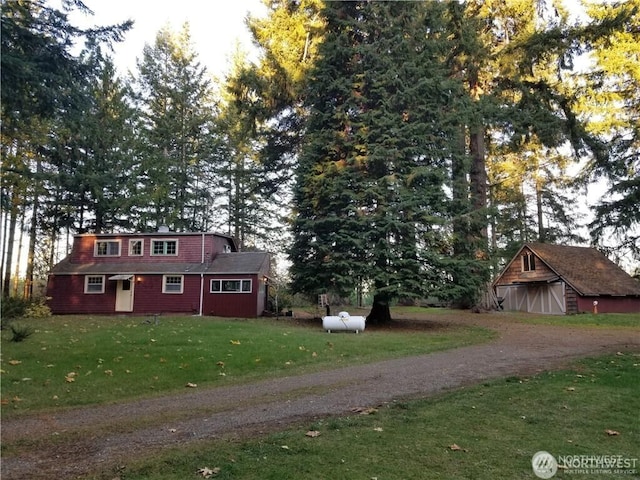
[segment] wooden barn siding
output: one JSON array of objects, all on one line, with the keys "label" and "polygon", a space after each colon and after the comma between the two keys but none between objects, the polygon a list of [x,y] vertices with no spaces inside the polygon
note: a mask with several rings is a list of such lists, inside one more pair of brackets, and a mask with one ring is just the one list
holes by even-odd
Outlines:
[{"label": "wooden barn siding", "polygon": [[[96,236],[75,236],[71,257],[71,263],[113,263],[124,262],[151,263],[160,261],[165,262],[187,262],[200,263],[202,259],[202,235],[189,235],[185,236],[161,234],[150,234],[146,235],[121,237],[116,235],[112,237],[100,237],[100,240],[121,240],[120,257],[108,256],[98,257],[94,256]],[[151,256],[151,239],[166,240],[176,239],[178,243],[178,256]],[[205,235],[205,262],[210,261],[215,257],[216,253],[223,250],[223,245],[228,244],[228,239],[212,235]],[[144,243],[143,256],[129,256],[129,240],[142,239]]]},{"label": "wooden barn siding", "polygon": [[175,293],[162,293],[162,289],[163,275],[137,275],[134,293],[134,313],[145,314],[180,313],[199,314],[200,292],[200,275],[184,275],[183,280],[183,293],[179,294]]},{"label": "wooden barn siding", "polygon": [[569,285],[565,283],[565,292],[566,314],[572,315],[578,313],[578,295],[576,291]]},{"label": "wooden barn siding", "polygon": [[[262,314],[264,307],[264,301],[260,301],[259,295],[264,296],[264,290],[258,280],[258,275],[205,275],[204,295],[203,306],[203,315],[228,317],[251,318],[255,318]],[[210,283],[212,279],[252,279],[252,293],[210,293]]]},{"label": "wooden barn siding", "polygon": [[578,297],[577,307],[578,313],[593,313],[593,302],[598,300],[598,313],[640,313],[640,298],[636,297],[621,297],[600,296],[596,297]]},{"label": "wooden barn siding", "polygon": [[[84,275],[51,275],[49,279],[48,292],[49,299],[48,304],[54,314],[115,314],[116,288],[118,282],[108,280],[109,275],[105,275],[105,294],[84,294]],[[182,313],[195,314],[199,313],[200,289],[200,275],[184,275],[184,288],[182,294],[168,294],[162,293],[162,275],[148,275],[136,277],[134,288],[134,306],[132,314],[147,314]]]},{"label": "wooden barn siding", "polygon": [[107,280],[108,276],[105,277],[105,292],[101,294],[84,294],[84,284],[85,280],[84,275],[51,275],[48,280],[47,294],[49,298],[47,302],[53,314],[104,314],[113,313],[115,309],[116,282]]},{"label": "wooden barn siding", "polygon": [[[515,283],[535,281],[539,279],[547,278],[554,273],[545,263],[536,256],[535,259],[535,271],[522,272],[522,261],[519,255],[511,264],[507,270],[502,275],[500,279],[499,285],[507,285]],[[531,251],[525,248],[522,253]]]}]

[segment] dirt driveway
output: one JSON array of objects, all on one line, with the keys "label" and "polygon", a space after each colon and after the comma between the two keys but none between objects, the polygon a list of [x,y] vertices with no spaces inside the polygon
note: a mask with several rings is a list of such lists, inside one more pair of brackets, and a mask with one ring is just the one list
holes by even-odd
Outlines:
[{"label": "dirt driveway", "polygon": [[[41,414],[2,422],[2,442],[17,453],[2,459],[1,474],[3,480],[30,479],[75,478],[101,471],[106,472],[126,463],[128,458],[140,457],[164,448],[200,440],[260,433],[284,428],[297,422],[325,416],[346,414],[356,407],[376,406],[396,399],[421,397],[502,376],[528,374],[560,367],[576,358],[620,351],[640,351],[640,329],[575,328],[532,325],[509,322],[505,315],[474,315],[471,323],[495,329],[500,335],[490,343],[460,348],[443,352],[266,381],[239,386],[192,390],[187,393],[106,406],[84,408],[47,415]],[[435,317],[431,322],[445,324],[471,321]]]}]

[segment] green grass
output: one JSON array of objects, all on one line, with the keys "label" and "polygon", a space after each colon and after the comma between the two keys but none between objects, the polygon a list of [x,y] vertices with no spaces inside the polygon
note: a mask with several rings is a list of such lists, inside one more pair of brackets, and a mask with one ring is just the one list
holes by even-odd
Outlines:
[{"label": "green grass", "polygon": [[[638,415],[638,400],[640,396],[640,354],[627,354],[580,361],[568,370],[543,373],[532,377],[511,377],[427,399],[392,403],[369,415],[355,415],[318,421],[289,430],[247,440],[222,439],[170,451],[122,467],[119,472],[107,472],[95,478],[112,478],[117,473],[128,480],[144,479],[169,480],[199,477],[196,472],[202,468],[220,468],[215,480],[240,478],[244,480],[319,479],[451,479],[535,479],[531,465],[532,455],[542,449],[556,456],[579,455],[617,455],[636,460],[636,474],[584,475],[560,470],[554,479],[640,478],[640,421]],[[304,435],[308,431],[317,431],[321,434],[314,438]],[[617,431],[618,435],[609,436],[605,430]]]},{"label": "green grass", "polygon": [[564,326],[578,326],[601,327],[607,328],[612,327],[640,327],[640,314],[615,314],[611,313],[595,314],[561,315],[546,315],[524,314],[518,314],[514,313],[514,318],[525,323]]},{"label": "green grass", "polygon": [[366,330],[363,334],[344,333],[326,334],[319,324],[290,320],[224,320],[207,317],[161,317],[159,325],[145,323],[145,317],[82,317],[78,316],[31,320],[27,323],[35,329],[35,333],[22,342],[10,342],[11,332],[2,331],[2,414],[4,418],[43,410],[104,403],[183,390],[188,382],[200,386],[218,386],[321,370],[403,356],[421,354],[486,341],[495,336],[490,330],[474,327],[454,327],[417,330],[408,335],[404,332]]},{"label": "green grass", "polygon": [[427,308],[415,306],[408,307],[395,307],[391,310],[395,316],[407,318],[427,316],[443,320],[450,318],[458,319],[462,317],[470,319],[504,320],[531,324],[565,326],[603,327],[607,328],[614,327],[625,327],[636,328],[640,327],[640,313],[615,314],[611,313],[567,315],[549,315],[510,311],[492,312],[479,314],[475,314],[465,311],[442,308]]}]

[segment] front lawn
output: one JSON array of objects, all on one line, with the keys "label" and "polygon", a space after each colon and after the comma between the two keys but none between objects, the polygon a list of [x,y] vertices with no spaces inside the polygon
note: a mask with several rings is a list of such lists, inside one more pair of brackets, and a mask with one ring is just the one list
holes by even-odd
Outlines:
[{"label": "front lawn", "polygon": [[226,385],[370,362],[397,357],[422,354],[488,341],[495,335],[485,328],[424,323],[412,332],[369,329],[362,334],[346,333],[326,334],[319,323],[289,319],[224,320],[208,317],[160,317],[157,325],[152,317],[123,317],[67,316],[16,322],[31,326],[35,333],[21,342],[10,342],[12,334],[6,330],[2,332],[2,416],[7,417],[46,409],[104,403],[184,390],[189,383],[200,387]]},{"label": "front lawn", "polygon": [[640,396],[640,354],[622,353],[578,362],[570,370],[546,372],[532,377],[511,377],[422,400],[391,403],[376,410],[301,425],[297,428],[249,440],[223,439],[162,453],[93,478],[111,479],[116,473],[127,480],[141,479],[172,480],[203,477],[202,472],[219,472],[209,478],[256,480],[304,479],[453,480],[537,479],[532,470],[532,456],[539,451],[548,451],[558,460],[568,458],[580,462],[582,458],[617,458],[628,467],[621,472],[572,468],[560,468],[554,479],[631,479],[640,477],[640,421],[638,415],[638,400]]}]

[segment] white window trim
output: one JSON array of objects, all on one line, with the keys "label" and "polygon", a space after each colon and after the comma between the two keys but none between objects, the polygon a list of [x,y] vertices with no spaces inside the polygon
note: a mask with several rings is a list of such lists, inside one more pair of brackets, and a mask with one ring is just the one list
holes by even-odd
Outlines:
[{"label": "white window trim", "polygon": [[[130,239],[129,242],[129,246],[128,255],[131,256],[144,256],[144,239]],[[140,242],[141,244],[141,252],[140,254],[136,254],[132,253],[133,248],[132,248],[135,242]]]},{"label": "white window trim", "polygon": [[[215,294],[249,294],[253,292],[253,280],[245,278],[226,278],[222,279],[210,279],[210,293]],[[240,290],[236,291],[222,291],[222,282],[226,281],[236,281],[240,282]],[[213,282],[215,281],[220,282],[220,290],[213,290]],[[249,282],[249,290],[245,291],[242,288],[243,282]]]},{"label": "white window trim", "polygon": [[[109,240],[100,240],[96,239],[94,245],[94,257],[117,257],[121,256],[121,249],[122,245],[121,244],[121,240],[117,239]],[[98,245],[101,243],[106,243],[117,243],[118,245],[118,253],[116,254],[109,254],[99,255],[98,252]]]},{"label": "white window trim", "polygon": [[[162,292],[162,293],[167,294],[182,294],[184,290],[184,275],[175,275],[169,274],[167,275],[163,275]],[[167,291],[166,287],[167,285],[167,278],[170,277],[178,277],[181,279],[180,284],[180,291]]]},{"label": "white window trim", "polygon": [[[105,290],[105,275],[85,275],[84,280],[84,293],[87,294],[104,294]],[[89,278],[102,278],[101,291],[89,291],[88,287],[89,285]],[[97,284],[92,284],[95,285]]]},{"label": "white window trim", "polygon": [[[179,250],[179,240],[176,238],[152,238],[150,244],[150,256],[178,256]],[[154,242],[175,242],[176,246],[176,250],[175,254],[158,253],[154,253]]]}]

